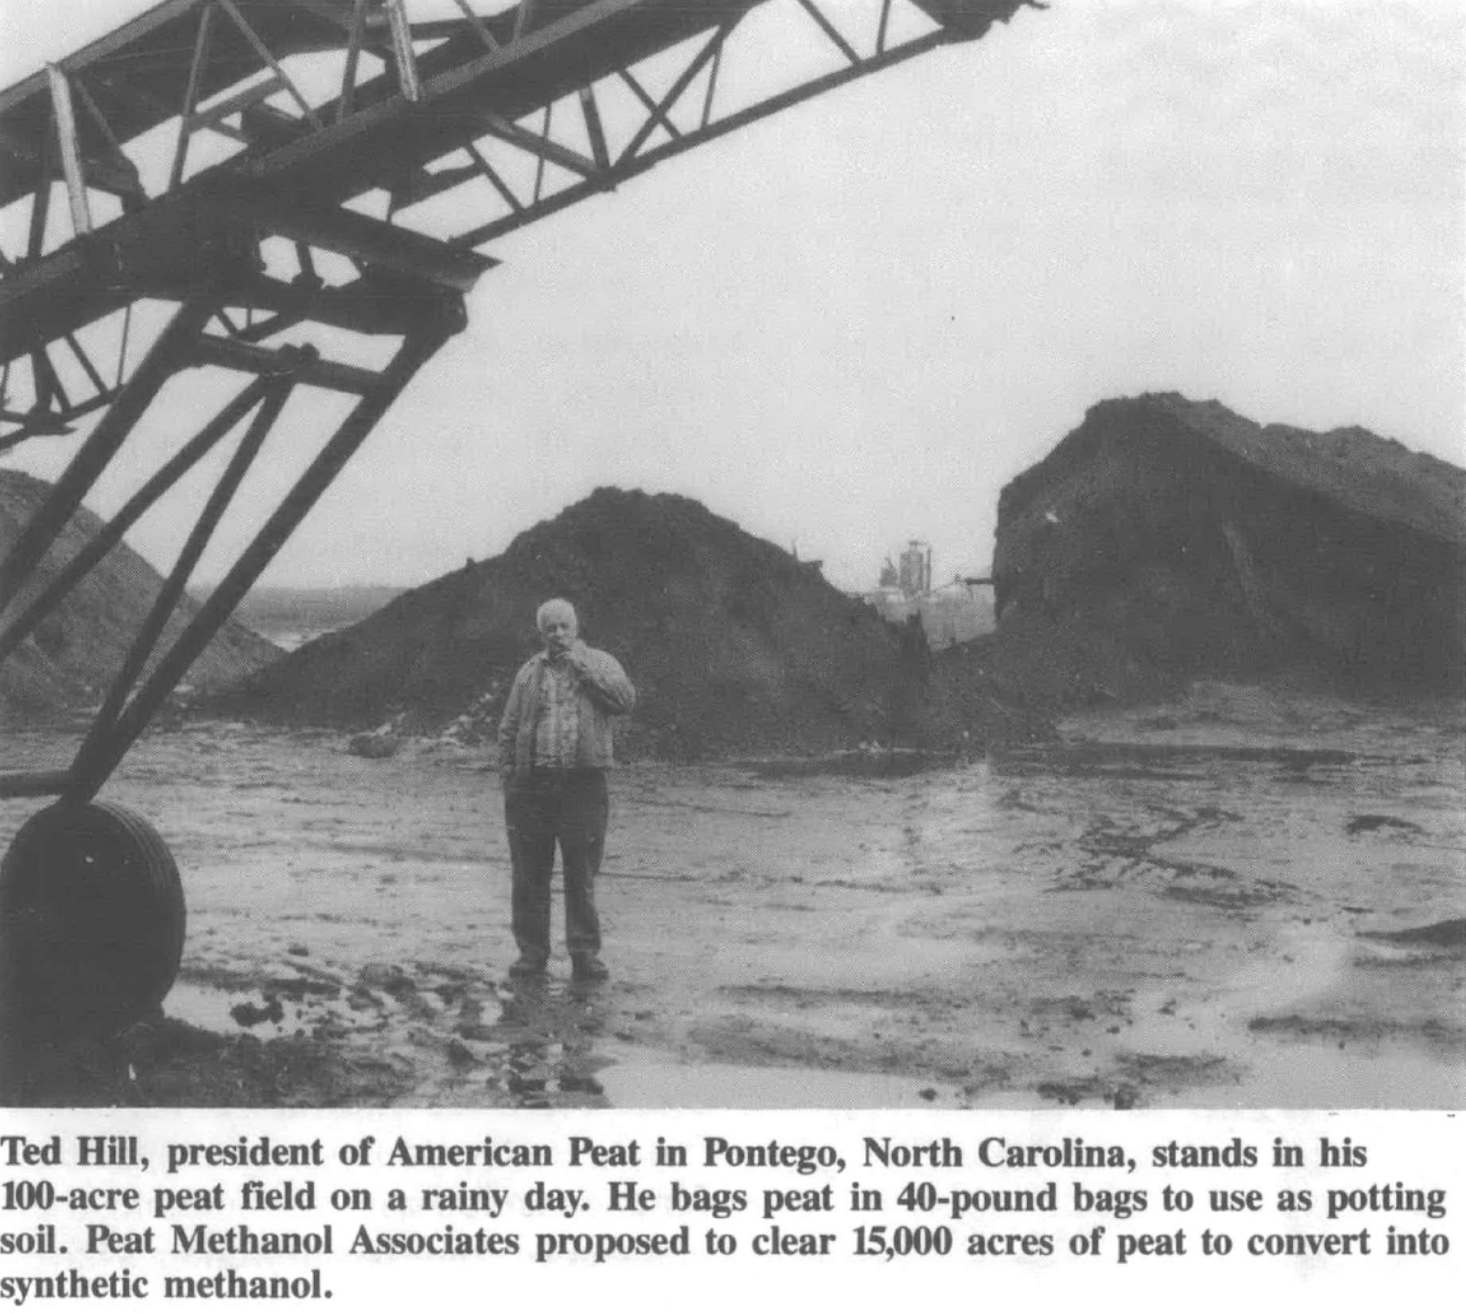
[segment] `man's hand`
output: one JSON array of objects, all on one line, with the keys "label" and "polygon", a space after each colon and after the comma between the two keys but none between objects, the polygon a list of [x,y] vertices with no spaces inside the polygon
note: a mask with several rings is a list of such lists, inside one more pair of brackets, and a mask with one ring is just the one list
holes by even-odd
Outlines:
[{"label": "man's hand", "polygon": [[540,633],[549,655],[554,658],[575,646],[577,638],[577,625],[573,614],[562,610],[544,618],[539,627]]}]

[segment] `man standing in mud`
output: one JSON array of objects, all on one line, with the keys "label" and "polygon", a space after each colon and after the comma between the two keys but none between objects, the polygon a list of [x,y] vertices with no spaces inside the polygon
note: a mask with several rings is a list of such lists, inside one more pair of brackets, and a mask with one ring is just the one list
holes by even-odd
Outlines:
[{"label": "man standing in mud", "polygon": [[520,668],[507,699],[498,734],[499,766],[505,793],[505,814],[512,868],[511,924],[520,955],[510,969],[511,977],[528,978],[544,974],[550,951],[550,890],[556,843],[560,847],[565,895],[566,941],[575,980],[605,980],[608,972],[600,957],[601,937],[593,887],[601,862],[608,817],[607,770],[613,766],[613,720],[632,711],[636,693],[616,659],[579,641],[576,612],[568,601],[554,598],[540,606],[535,621],[545,648]]}]

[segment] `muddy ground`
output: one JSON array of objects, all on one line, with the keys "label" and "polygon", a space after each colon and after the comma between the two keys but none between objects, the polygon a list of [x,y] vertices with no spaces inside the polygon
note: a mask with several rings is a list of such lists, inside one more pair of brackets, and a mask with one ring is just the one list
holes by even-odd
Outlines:
[{"label": "muddy ground", "polygon": [[[902,775],[811,773],[807,765],[629,766],[617,776],[601,899],[611,982],[573,986],[562,955],[544,986],[509,988],[508,874],[497,781],[482,753],[422,745],[380,762],[348,755],[341,736],[207,721],[154,730],[105,795],[145,813],[167,838],[183,870],[191,923],[181,976],[161,1016],[102,1049],[51,1050],[32,1058],[20,1099],[41,1103],[426,1106],[1459,1107],[1466,1103],[1466,792],[1461,706],[1361,706],[1309,695],[1208,684],[1173,705],[1096,713],[1064,722],[1060,742]],[[64,740],[36,732],[5,738],[4,766],[64,762]],[[0,843],[36,805],[0,804]]]}]

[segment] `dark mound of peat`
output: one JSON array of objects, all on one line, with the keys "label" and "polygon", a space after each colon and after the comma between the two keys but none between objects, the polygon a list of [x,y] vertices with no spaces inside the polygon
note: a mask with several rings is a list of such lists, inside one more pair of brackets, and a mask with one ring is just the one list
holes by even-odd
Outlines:
[{"label": "dark mound of peat", "polygon": [[1082,701],[1106,696],[1133,697],[1204,674],[1265,678],[1286,672],[1362,693],[1461,692],[1466,651],[1466,471],[1355,427],[1317,434],[1278,425],[1262,427],[1215,403],[1157,394],[1100,403],[1046,458],[1004,487],[1000,499],[994,574],[1000,624],[983,657],[1001,687],[1039,701]]}]

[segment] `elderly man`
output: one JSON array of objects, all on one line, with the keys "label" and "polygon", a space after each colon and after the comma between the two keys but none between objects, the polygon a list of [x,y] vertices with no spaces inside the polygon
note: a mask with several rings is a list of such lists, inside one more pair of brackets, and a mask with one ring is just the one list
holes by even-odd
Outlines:
[{"label": "elderly man", "polygon": [[545,648],[520,668],[507,699],[498,734],[499,764],[505,792],[505,813],[512,868],[512,928],[520,953],[509,974],[522,979],[544,973],[550,950],[550,889],[556,842],[560,846],[565,894],[566,942],[576,980],[604,980],[609,973],[599,956],[601,941],[593,887],[601,862],[608,816],[606,772],[613,764],[613,718],[630,713],[636,693],[616,659],[579,641],[576,611],[564,599],[553,599],[540,606],[535,620]]}]

